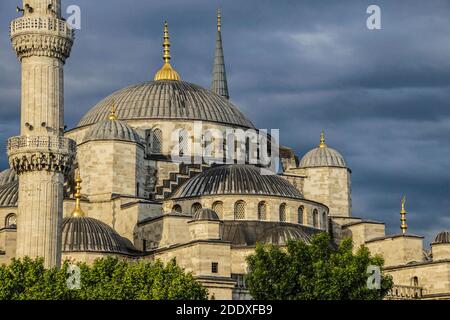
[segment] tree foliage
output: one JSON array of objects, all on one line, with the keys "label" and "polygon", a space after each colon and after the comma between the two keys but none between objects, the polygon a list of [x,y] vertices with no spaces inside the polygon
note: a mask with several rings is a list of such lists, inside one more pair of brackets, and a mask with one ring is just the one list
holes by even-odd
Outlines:
[{"label": "tree foliage", "polygon": [[257,245],[255,253],[247,258],[250,272],[246,277],[246,283],[253,298],[259,300],[373,300],[382,299],[392,287],[393,283],[391,276],[381,273],[381,289],[369,289],[367,282],[369,275],[367,271],[369,265],[382,267],[385,261],[379,256],[372,257],[368,249],[363,246],[354,253],[352,239],[345,239],[336,251],[330,245],[330,236],[324,233],[315,236],[309,245],[301,241],[289,241],[286,249],[271,245]]},{"label": "tree foliage", "polygon": [[69,262],[65,262],[60,269],[54,268],[48,269],[44,268],[43,259],[33,260],[29,258],[19,259],[13,259],[10,265],[0,265],[0,300],[202,300],[207,299],[207,290],[196,282],[191,273],[185,273],[183,269],[177,266],[174,260],[165,265],[159,261],[153,262],[128,262],[112,257],[98,259],[91,265],[80,263],[75,264],[80,268],[80,288],[71,290],[67,283],[70,276]]}]

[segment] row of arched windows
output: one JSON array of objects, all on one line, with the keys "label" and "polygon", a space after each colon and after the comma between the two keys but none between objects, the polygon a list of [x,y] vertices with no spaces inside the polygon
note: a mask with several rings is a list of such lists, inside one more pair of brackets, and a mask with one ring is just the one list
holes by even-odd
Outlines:
[{"label": "row of arched windows", "polygon": [[[317,228],[321,228],[325,229],[327,226],[327,216],[326,212],[322,212],[322,217],[319,217],[319,211],[315,208],[312,215],[313,219],[313,226]],[[240,200],[235,203],[234,208],[234,220],[244,220],[246,217],[246,202]],[[267,220],[267,204],[264,200],[258,203],[258,220],[262,221]],[[279,207],[279,222],[287,222],[287,207],[286,203],[282,203]],[[213,202],[212,209],[220,216],[218,217],[223,217],[223,202],[219,201]],[[303,205],[298,208],[298,223],[306,225],[307,223],[305,215],[305,209]],[[197,211],[202,209],[202,205],[196,201],[191,207],[191,214],[194,215]],[[176,204],[172,209],[174,212],[181,213],[182,209],[180,205]]]}]

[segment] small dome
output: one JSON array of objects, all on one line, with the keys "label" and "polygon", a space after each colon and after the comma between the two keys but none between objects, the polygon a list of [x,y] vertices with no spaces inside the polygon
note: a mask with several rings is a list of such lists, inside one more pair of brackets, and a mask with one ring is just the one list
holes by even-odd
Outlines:
[{"label": "small dome", "polygon": [[259,168],[252,165],[225,165],[211,168],[189,180],[179,188],[175,192],[171,198],[174,199],[198,197],[212,195],[255,195],[278,196],[286,198],[303,199],[303,197],[297,189],[285,179],[277,175],[262,175]]},{"label": "small dome", "polygon": [[433,242],[433,244],[449,244],[450,242],[450,232],[448,231],[444,231],[439,233],[438,233],[435,238]]},{"label": "small dome", "polygon": [[0,186],[2,186],[9,183],[13,181],[17,181],[18,179],[17,175],[15,171],[11,169],[8,169],[1,172],[0,173]]},{"label": "small dome", "polygon": [[129,142],[142,143],[139,135],[134,129],[124,122],[117,120],[112,120],[108,119],[102,121],[91,127],[84,138],[83,143],[90,141],[107,140],[116,140]]},{"label": "small dome", "polygon": [[289,226],[278,226],[269,230],[268,230],[259,238],[258,242],[265,244],[283,245],[287,244],[289,240],[300,240],[306,243],[311,243],[311,236],[301,230],[301,229]]},{"label": "small dome", "polygon": [[337,151],[329,147],[325,143],[325,137],[322,131],[320,145],[316,148],[310,151],[301,159],[300,164],[300,168],[323,167],[338,167],[347,168],[347,165],[342,155]]},{"label": "small dome", "polygon": [[3,185],[0,185],[0,207],[17,207],[18,205],[18,192],[19,194],[18,188],[19,184],[17,180],[15,180]]},{"label": "small dome", "polygon": [[62,248],[63,252],[92,252],[105,253],[128,254],[132,254],[137,252],[132,243],[127,239],[120,236],[116,231],[106,224],[98,220],[87,217],[71,217],[69,218],[64,218],[62,224]]},{"label": "small dome", "polygon": [[211,209],[200,209],[202,210],[198,210],[194,215],[193,221],[194,220],[199,220],[216,221],[220,220],[220,219],[215,211]]}]

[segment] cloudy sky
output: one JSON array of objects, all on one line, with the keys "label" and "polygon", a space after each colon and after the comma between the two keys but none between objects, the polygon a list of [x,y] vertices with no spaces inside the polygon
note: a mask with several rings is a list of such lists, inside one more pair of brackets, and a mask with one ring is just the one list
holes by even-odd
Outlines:
[{"label": "cloudy sky", "polygon": [[[260,128],[280,128],[282,144],[293,147],[300,156],[317,145],[322,128],[326,130],[328,144],[343,154],[352,170],[354,216],[387,222],[388,233],[399,233],[400,198],[405,193],[408,198],[408,223],[410,233],[425,235],[428,241],[441,229],[450,229],[450,25],[450,2],[446,0],[423,1],[407,0],[385,1],[229,0],[224,1],[208,0],[65,0],[62,5],[78,4],[82,12],[82,30],[78,31],[72,55],[66,66],[66,123],[71,128],[97,102],[117,89],[150,79],[161,65],[161,34],[164,20],[168,19],[171,33],[173,64],[184,80],[209,87],[215,43],[215,10],[221,6],[223,14],[223,35],[231,100]],[[7,25],[16,16],[15,7],[23,1],[7,0],[0,3],[0,149],[5,150],[4,140],[19,133],[20,68],[10,44]],[[381,7],[382,30],[368,30],[366,26],[367,8],[372,3]],[[0,152],[0,170],[7,167],[6,153]]]}]

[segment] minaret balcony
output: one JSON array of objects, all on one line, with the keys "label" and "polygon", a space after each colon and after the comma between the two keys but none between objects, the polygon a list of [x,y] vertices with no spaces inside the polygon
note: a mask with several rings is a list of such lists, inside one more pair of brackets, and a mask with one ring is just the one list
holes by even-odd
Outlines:
[{"label": "minaret balcony", "polygon": [[70,39],[73,39],[74,31],[69,25],[66,21],[53,17],[43,17],[36,16],[32,17],[21,17],[16,19],[11,22],[10,27],[10,33],[11,39],[18,35],[33,32],[43,32],[62,37]]},{"label": "minaret balcony", "polygon": [[8,153],[10,166],[19,174],[30,171],[41,171],[43,170],[59,172],[65,174],[69,172],[73,163],[76,153],[76,141],[67,138],[55,136],[20,136],[18,137],[13,137],[8,140]]}]

